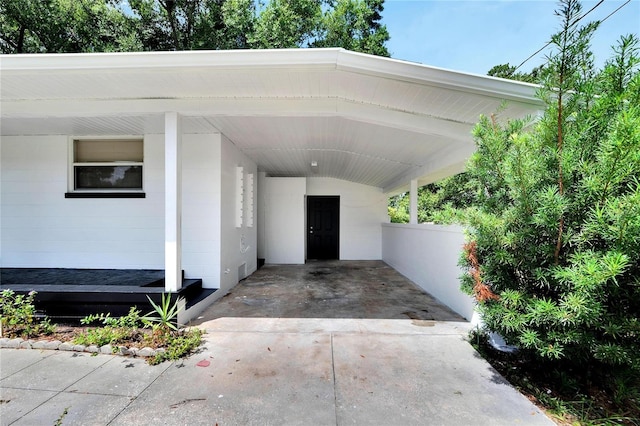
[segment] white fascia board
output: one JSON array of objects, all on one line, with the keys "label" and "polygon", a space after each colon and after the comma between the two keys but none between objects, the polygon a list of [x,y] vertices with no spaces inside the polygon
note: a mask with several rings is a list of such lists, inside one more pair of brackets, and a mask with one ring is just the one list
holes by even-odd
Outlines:
[{"label": "white fascia board", "polygon": [[347,72],[353,72],[422,84],[481,94],[487,96],[508,100],[516,100],[521,102],[538,106],[542,106],[543,102],[536,97],[536,93],[540,86],[534,84],[509,80],[488,76],[484,76],[439,68],[411,62],[388,58],[383,58],[360,53],[343,50],[338,53],[337,69]]},{"label": "white fascia board", "polygon": [[256,67],[262,68],[285,67],[313,67],[324,66],[335,67],[338,54],[343,49],[335,48],[325,48],[321,49],[284,49],[197,51],[130,52],[98,53],[36,54],[22,54],[0,55],[1,72],[39,72],[57,70],[106,70],[129,69],[177,69],[200,68],[232,69]]}]

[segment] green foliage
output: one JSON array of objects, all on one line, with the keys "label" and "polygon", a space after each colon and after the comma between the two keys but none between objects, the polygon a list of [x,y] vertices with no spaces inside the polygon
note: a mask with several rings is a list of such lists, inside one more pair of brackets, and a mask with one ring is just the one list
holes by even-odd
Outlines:
[{"label": "green foliage", "polygon": [[3,53],[81,52],[139,50],[142,46],[132,37],[133,21],[110,3],[110,1],[98,0],[0,0],[0,48]]},{"label": "green foliage", "polygon": [[179,330],[175,323],[178,312],[178,301],[172,304],[170,295],[162,294],[162,303],[158,304],[149,299],[155,311],[141,317],[138,308],[132,307],[127,315],[119,318],[112,317],[108,314],[98,314],[90,315],[82,319],[81,323],[87,325],[99,322],[103,326],[89,328],[76,336],[74,340],[74,344],[103,346],[109,344],[114,346],[115,352],[118,345],[151,346],[162,349],[155,356],[148,359],[148,363],[153,365],[158,364],[166,360],[176,360],[186,356],[195,350],[201,344],[203,332],[196,328],[185,330]]},{"label": "green foliage", "polygon": [[[553,360],[533,358],[530,353],[504,354],[490,347],[485,334],[478,329],[470,334],[469,341],[487,361],[515,387],[543,405],[548,413],[557,419],[559,424],[588,425],[637,425],[640,418],[640,375],[617,371],[613,367],[599,371],[582,368],[573,364],[570,360]],[[606,379],[598,383],[593,380],[600,374]]]},{"label": "green foliage", "polygon": [[95,345],[99,347],[109,344],[114,346],[122,343],[129,342],[133,339],[140,340],[137,336],[139,334],[138,330],[116,327],[105,326],[101,327],[90,328],[76,336],[73,340],[74,344],[78,344],[87,346],[91,345]]},{"label": "green foliage", "polygon": [[360,52],[389,56],[385,44],[389,38],[386,27],[380,23],[384,0],[269,0],[265,3],[253,0],[0,0],[0,50],[4,53],[135,51],[152,51],[171,50],[322,47],[342,47]]},{"label": "green foliage", "polygon": [[[479,196],[479,188],[476,181],[470,179],[468,174],[461,173],[418,188],[418,223],[433,222],[441,224],[466,223],[467,209],[472,208]],[[389,215],[392,223],[409,223],[409,193],[402,193],[390,198],[388,208]]]},{"label": "green foliage", "polygon": [[255,31],[251,39],[251,44],[257,48],[292,48],[307,45],[318,29],[321,17],[321,0],[270,0],[260,14],[256,20]]},{"label": "green foliage", "polygon": [[381,14],[384,9],[382,0],[337,0],[333,8],[326,10],[322,17],[320,35],[312,44],[313,47],[340,47],[350,50],[382,56],[390,56],[385,44],[390,37],[386,27],[380,23],[382,18]]},{"label": "green foliage", "polygon": [[63,420],[68,413],[68,411],[70,407],[65,407],[65,408],[61,414],[56,420],[54,423],[54,426],[62,426],[63,422]]},{"label": "green foliage", "polygon": [[162,300],[160,305],[156,304],[148,295],[147,297],[154,310],[142,318],[145,323],[152,324],[163,329],[168,329],[176,331],[178,330],[177,325],[175,324],[179,310],[179,301],[177,300],[171,305],[171,294],[162,293]]},{"label": "green foliage", "polygon": [[126,327],[133,328],[142,327],[144,323],[143,317],[140,316],[140,311],[135,307],[131,307],[127,315],[120,317],[111,317],[109,313],[92,314],[81,319],[80,324],[89,325],[95,322],[101,322],[103,325],[111,327]]},{"label": "green foliage", "polygon": [[32,291],[26,295],[18,294],[9,289],[2,290],[0,302],[0,336],[19,337],[27,338],[43,334],[49,334],[54,331],[55,326],[51,324],[49,319],[45,317],[41,319],[37,318],[34,300],[36,292]]},{"label": "green foliage", "polygon": [[516,67],[508,63],[495,66],[488,71],[487,75],[497,77],[532,83],[538,83],[541,79],[545,71],[545,66],[543,65],[534,68],[529,72],[516,72]]},{"label": "green foliage", "polygon": [[139,310],[132,306],[127,315],[119,318],[111,317],[109,313],[105,314],[98,314],[90,315],[80,320],[81,324],[88,325],[99,321],[103,326],[90,328],[79,334],[74,339],[75,344],[103,346],[108,344],[115,345],[132,342],[143,342],[144,336],[140,329],[144,327],[144,322]]},{"label": "green foliage", "polygon": [[197,328],[190,329],[167,335],[165,340],[164,351],[158,351],[154,357],[149,358],[148,363],[152,365],[156,365],[167,360],[176,360],[184,357],[195,351],[199,347],[202,342],[202,336],[203,332]]},{"label": "green foliage", "polygon": [[[469,210],[466,217],[471,227],[470,238],[476,242],[481,279],[500,299],[480,301],[479,306],[487,328],[500,332],[511,342],[543,359],[556,360],[568,359],[575,364],[598,364],[622,370],[640,370],[640,206],[640,89],[638,39],[632,36],[623,36],[603,71],[595,70],[588,42],[597,24],[577,25],[581,15],[580,4],[574,0],[563,0],[557,13],[563,20],[562,31],[551,38],[557,52],[549,59],[540,95],[547,105],[544,114],[536,124],[528,120],[501,122],[498,115],[482,118],[474,130],[477,150],[468,165],[467,175],[480,189],[476,194],[477,210]],[[471,289],[474,283],[471,275],[463,277],[463,288]]]}]

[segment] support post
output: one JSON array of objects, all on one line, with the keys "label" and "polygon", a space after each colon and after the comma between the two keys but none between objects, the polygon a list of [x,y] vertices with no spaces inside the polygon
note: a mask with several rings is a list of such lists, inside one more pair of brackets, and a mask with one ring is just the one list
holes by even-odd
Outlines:
[{"label": "support post", "polygon": [[410,224],[418,224],[418,180],[412,179],[410,185]]},{"label": "support post", "polygon": [[181,230],[182,200],[181,169],[182,165],[181,156],[181,137],[180,118],[177,112],[166,112],[165,117],[165,292],[177,292],[182,286],[182,274],[181,255],[182,251]]}]

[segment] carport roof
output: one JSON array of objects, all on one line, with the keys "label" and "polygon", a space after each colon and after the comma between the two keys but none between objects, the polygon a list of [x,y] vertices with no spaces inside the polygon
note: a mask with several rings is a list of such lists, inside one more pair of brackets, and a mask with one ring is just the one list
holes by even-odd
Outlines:
[{"label": "carport roof", "polygon": [[535,85],[441,69],[418,64],[331,48],[317,49],[211,51],[75,54],[5,55],[0,57],[2,135],[49,135],[96,136],[162,133],[164,112],[177,111],[182,115],[184,133],[221,132],[258,165],[259,170],[273,176],[326,176],[379,187],[388,192],[398,191],[413,178],[424,184],[460,171],[474,148],[471,131],[479,116],[496,112],[504,100],[508,105],[501,116],[518,118],[536,114],[543,107],[535,95]]}]

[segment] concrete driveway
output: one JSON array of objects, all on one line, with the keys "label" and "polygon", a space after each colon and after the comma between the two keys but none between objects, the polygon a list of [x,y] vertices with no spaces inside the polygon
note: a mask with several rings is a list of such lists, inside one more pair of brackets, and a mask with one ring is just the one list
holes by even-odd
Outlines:
[{"label": "concrete driveway", "polygon": [[2,425],[50,425],[60,418],[63,425],[374,425],[554,425],[551,421],[523,396],[504,381],[466,342],[464,323],[440,322],[420,320],[221,318],[201,324],[208,330],[203,350],[187,360],[150,366],[140,359],[72,352],[7,349],[0,349],[0,417]]},{"label": "concrete driveway", "polygon": [[0,417],[2,425],[49,425],[62,418],[62,425],[369,425],[555,425],[552,421],[488,365],[465,340],[471,326],[381,262],[341,262],[300,267],[266,267],[239,285],[234,291],[207,310],[198,322],[207,332],[202,350],[186,360],[149,367],[142,359],[55,351],[0,349]]}]

